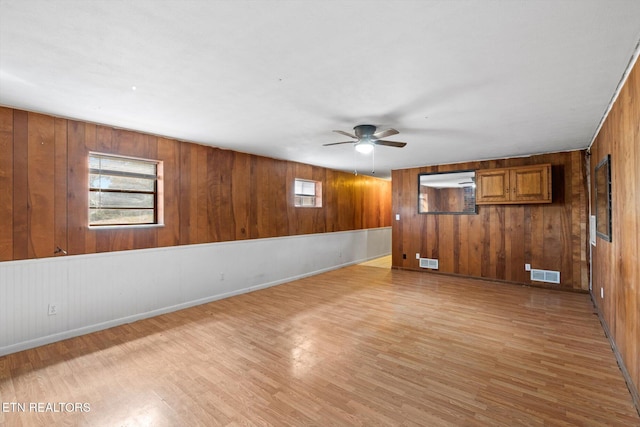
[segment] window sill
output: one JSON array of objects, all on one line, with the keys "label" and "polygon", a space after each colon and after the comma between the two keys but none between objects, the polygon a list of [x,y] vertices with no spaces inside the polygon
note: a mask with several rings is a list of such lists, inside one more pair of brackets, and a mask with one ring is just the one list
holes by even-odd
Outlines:
[{"label": "window sill", "polygon": [[165,226],[165,224],[132,224],[130,225],[89,225],[88,228],[91,229],[99,230],[122,229],[139,229],[156,228],[160,228]]}]

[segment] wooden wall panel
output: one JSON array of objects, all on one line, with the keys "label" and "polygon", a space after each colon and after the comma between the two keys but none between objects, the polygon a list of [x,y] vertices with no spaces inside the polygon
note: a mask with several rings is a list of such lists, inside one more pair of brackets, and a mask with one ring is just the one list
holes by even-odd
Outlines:
[{"label": "wooden wall panel", "polygon": [[636,63],[602,127],[591,149],[590,166],[591,178],[591,205],[595,206],[594,193],[595,166],[607,155],[611,155],[612,219],[612,242],[597,238],[592,251],[592,296],[600,311],[626,369],[636,403],[640,406],[640,255],[640,128],[640,66]]},{"label": "wooden wall panel", "polygon": [[158,160],[162,160],[162,181],[159,185],[159,195],[164,201],[162,208],[164,226],[158,229],[158,246],[174,246],[180,244],[180,211],[179,207],[180,183],[179,169],[180,165],[180,145],[174,140],[163,138],[158,138]]},{"label": "wooden wall panel", "polygon": [[220,204],[223,191],[222,187],[224,185],[221,181],[221,167],[218,165],[220,161],[218,150],[212,148],[207,150],[206,165],[206,173],[207,209],[206,213],[207,215],[209,232],[208,233],[207,241],[221,241],[221,213],[223,208]]},{"label": "wooden wall panel", "polygon": [[233,152],[232,156],[231,175],[231,192],[232,216],[235,228],[234,240],[241,240],[250,238],[250,212],[254,210],[251,204],[251,170],[252,156],[242,153]]},{"label": "wooden wall panel", "polygon": [[87,249],[85,245],[89,212],[85,213],[88,206],[88,195],[85,194],[88,187],[88,166],[85,161],[86,157],[86,151],[84,145],[85,123],[76,121],[68,121],[67,126],[67,146],[68,154],[67,158],[68,164],[67,180],[68,190],[68,209],[71,214],[68,217],[68,247],[67,251],[69,255],[83,254],[88,253]]},{"label": "wooden wall panel", "polygon": [[0,107],[0,217],[2,221],[0,224],[0,261],[7,261],[13,259],[13,239],[14,227],[13,212],[14,204],[13,200],[14,184],[13,153],[14,155],[13,142],[13,124],[14,118],[12,109]]},{"label": "wooden wall panel", "polygon": [[[513,252],[512,250],[512,246],[518,247],[518,242],[513,239],[516,234],[513,229],[518,226],[517,219],[512,222],[512,210],[508,209],[504,209],[504,249],[505,253],[504,268],[504,275],[503,280],[506,280],[506,277],[513,277],[514,271],[513,262],[506,262],[507,254],[510,257]],[[525,235],[529,234],[530,224],[529,218],[525,212],[524,222],[522,226],[525,231]],[[525,249],[525,259],[531,259],[527,257],[527,252]],[[526,241],[522,243],[526,248]]]},{"label": "wooden wall panel", "polygon": [[211,233],[211,223],[215,214],[210,195],[209,184],[209,156],[213,148],[198,145],[195,152],[196,168],[197,172],[196,181],[197,213],[197,235],[195,243],[205,243],[213,241]]},{"label": "wooden wall panel", "polygon": [[362,185],[362,181],[356,176],[353,181],[353,188],[352,197],[351,201],[353,210],[353,218],[350,220],[354,221],[357,228],[362,228],[365,220],[362,216],[362,206],[364,202],[364,197],[363,193],[365,190]]},{"label": "wooden wall panel", "polygon": [[259,238],[260,236],[259,220],[262,216],[261,209],[261,204],[260,189],[258,186],[259,178],[258,180],[259,172],[256,170],[259,166],[259,158],[252,156],[250,157],[249,178],[248,187],[250,190],[249,205],[251,208],[249,211],[249,238]]},{"label": "wooden wall panel", "polygon": [[393,219],[391,211],[392,201],[391,183],[389,180],[388,185],[374,185],[372,191],[376,191],[380,193],[380,200],[379,219],[378,226],[383,226],[383,224],[390,226]]},{"label": "wooden wall panel", "polygon": [[138,249],[153,248],[158,247],[158,228],[143,228],[145,229],[133,230],[129,230],[133,238],[133,246],[127,246],[122,249]]},{"label": "wooden wall panel", "polygon": [[[2,108],[0,112],[0,142],[3,146],[0,162],[1,201],[0,261],[53,256],[58,245],[70,255],[257,238],[351,230],[367,227],[391,226],[391,185],[389,181],[290,162],[230,151],[106,126]],[[160,160],[162,164],[162,184],[164,226],[128,228],[88,228],[88,153],[93,152]],[[324,202],[322,208],[302,209],[293,207],[293,181],[295,177],[322,181]]]},{"label": "wooden wall panel", "polygon": [[218,231],[218,241],[230,241],[236,239],[236,228],[233,207],[233,200],[232,175],[228,172],[232,170],[234,158],[233,152],[228,150],[218,150],[218,160],[216,168],[219,170],[218,177],[220,183],[219,192],[219,202],[218,200],[219,209],[218,220],[215,227]]},{"label": "wooden wall panel", "polygon": [[96,131],[96,144],[95,148],[97,152],[108,154],[117,154],[118,152],[117,147],[114,147],[114,129],[106,126],[97,126]]},{"label": "wooden wall panel", "polygon": [[269,190],[271,183],[271,177],[269,173],[273,167],[273,158],[262,162],[257,158],[255,164],[252,168],[252,185],[255,189],[255,204],[251,203],[255,208],[256,213],[255,222],[255,236],[275,237],[275,218],[273,218],[274,210],[274,203],[270,195]]},{"label": "wooden wall panel", "polygon": [[27,151],[27,186],[26,190],[27,204],[26,214],[28,235],[27,246],[27,258],[40,258],[54,255],[55,247],[55,147],[55,118],[35,113],[28,113],[27,118],[27,130],[28,134]]},{"label": "wooden wall panel", "polygon": [[[500,231],[505,229],[505,221],[504,223],[505,210],[499,209],[495,206],[490,206],[488,210],[490,219],[489,230],[489,236],[497,236],[494,238],[489,240],[489,264],[488,275],[503,280],[505,279],[505,241],[506,233]],[[460,234],[457,240],[464,240],[464,234]],[[518,222],[522,225],[522,220]],[[486,226],[484,230],[488,230]]]},{"label": "wooden wall panel", "polygon": [[[333,171],[328,170],[325,175],[326,184],[323,187],[323,205],[327,207],[326,214],[323,219],[326,232],[334,232],[339,226],[338,207],[340,202],[337,198],[337,194],[334,190],[335,187],[339,178],[334,175]],[[291,180],[288,175],[288,180]]]},{"label": "wooden wall panel", "polygon": [[402,221],[403,215],[402,205],[400,203],[402,199],[401,196],[405,188],[405,184],[404,179],[405,175],[400,173],[394,173],[393,182],[391,193],[392,197],[392,208],[391,206],[393,236],[392,241],[392,265],[397,266],[403,265],[403,250],[405,242],[402,240],[410,233],[406,233],[403,226],[404,222]]},{"label": "wooden wall panel", "polygon": [[325,192],[323,204],[330,213],[327,215],[325,229],[328,231],[343,231],[351,229],[354,225],[354,220],[356,216],[355,204],[354,204],[356,188],[355,184],[356,180],[354,175],[341,172],[333,171],[328,170],[326,181],[328,184]]},{"label": "wooden wall panel", "polygon": [[437,219],[438,221],[438,246],[439,268],[443,271],[455,272],[453,267],[457,261],[453,259],[454,252],[453,247],[454,247],[453,220],[453,215],[439,215]]},{"label": "wooden wall panel", "polygon": [[28,113],[21,111],[14,111],[13,164],[13,207],[12,211],[13,217],[13,255],[14,259],[26,259],[29,257],[28,244],[29,239],[28,216]]},{"label": "wooden wall panel", "polygon": [[378,215],[377,220],[377,224],[390,223],[391,219],[389,216],[391,207],[391,197],[390,184],[388,187],[378,190],[379,186],[373,185],[371,191],[378,194],[378,199],[377,204],[378,208],[377,213]]},{"label": "wooden wall panel", "polygon": [[[337,231],[342,231],[347,230],[351,227],[355,227],[355,219],[357,216],[356,205],[357,181],[349,176],[343,175],[338,181],[335,193],[338,200],[338,222],[339,226]],[[338,191],[338,189],[342,189],[342,191]]]},{"label": "wooden wall panel", "polygon": [[198,146],[191,144],[180,144],[180,171],[179,175],[180,185],[179,208],[180,228],[180,245],[198,243],[198,189],[197,185],[198,179],[198,171],[197,154]]},{"label": "wooden wall panel", "polygon": [[[562,273],[559,288],[584,291],[589,288],[583,274],[574,275],[574,270],[586,273],[587,259],[584,248],[587,237],[584,228],[574,221],[582,221],[585,201],[573,188],[583,188],[585,180],[584,151],[541,155],[524,158],[462,163],[452,165],[406,169],[393,171],[392,175],[393,213],[402,212],[401,221],[393,221],[393,266],[399,268],[420,269],[414,253],[419,253],[424,257],[439,259],[439,272],[538,285],[530,281],[528,272],[524,270],[524,263],[531,263],[533,268],[558,270]],[[551,163],[554,175],[553,187],[554,199],[553,204],[537,205],[494,205],[478,206],[478,215],[441,215],[417,214],[418,174],[422,173],[530,165],[539,163]],[[578,232],[579,236],[573,236],[574,229]]]},{"label": "wooden wall panel", "polygon": [[[54,233],[53,238],[56,249],[58,247],[64,251],[68,250],[68,222],[67,195],[68,191],[67,186],[67,171],[68,167],[67,158],[67,120],[56,117],[54,127],[55,137],[54,178]],[[65,256],[62,251],[56,253],[57,256]]]},{"label": "wooden wall panel", "polygon": [[[545,265],[543,260],[540,264],[531,263],[526,261],[527,248],[525,245],[527,235],[526,230],[525,212],[527,211],[526,206],[509,206],[505,214],[510,215],[511,233],[504,238],[511,238],[511,243],[509,257],[509,263],[511,267],[510,275],[506,275],[506,270],[503,279],[520,283],[529,282],[529,274],[524,268],[524,263],[530,263],[535,269]],[[546,232],[542,232],[543,237]],[[494,209],[499,210],[497,206]]]},{"label": "wooden wall panel", "polygon": [[[371,184],[368,180],[363,180],[362,185],[363,191],[359,192],[362,194],[362,202],[361,206],[363,214],[363,221],[362,228],[370,228],[374,227],[377,222],[378,217],[377,208],[379,205],[378,194],[370,190]],[[372,206],[374,209],[367,209],[366,206]]]},{"label": "wooden wall panel", "polygon": [[[274,237],[288,235],[288,215],[286,215],[288,204],[287,189],[290,185],[286,180],[287,162],[279,160],[274,160],[271,166],[271,170],[269,173],[269,180],[270,184],[268,194],[270,194],[270,209],[269,214],[273,220],[273,228],[270,234]],[[302,234],[309,234],[307,232]]]},{"label": "wooden wall panel", "polygon": [[[484,247],[482,242],[485,236],[483,218],[478,215],[472,215],[467,217],[469,225],[466,237],[469,253],[468,258],[469,272],[469,276],[478,277],[482,276],[482,262]],[[437,250],[433,252],[437,255]]]}]

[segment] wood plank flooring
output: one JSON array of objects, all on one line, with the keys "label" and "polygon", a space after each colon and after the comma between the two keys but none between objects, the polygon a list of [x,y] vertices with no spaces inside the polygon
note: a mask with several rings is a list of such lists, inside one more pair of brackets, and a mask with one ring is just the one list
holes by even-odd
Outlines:
[{"label": "wood plank flooring", "polygon": [[383,268],[390,269],[392,266],[392,255],[387,255],[389,256],[385,256],[377,258],[361,263],[360,265],[365,266]]},{"label": "wood plank flooring", "polygon": [[[0,426],[67,425],[108,426],[206,426],[261,425],[367,426],[376,425],[429,426],[640,426],[640,420],[588,295],[357,265],[305,279],[68,340],[0,358]],[[51,407],[64,412],[30,412],[29,403],[86,403],[90,412],[68,411],[68,404]],[[20,403],[25,405],[25,412],[5,406]]]}]

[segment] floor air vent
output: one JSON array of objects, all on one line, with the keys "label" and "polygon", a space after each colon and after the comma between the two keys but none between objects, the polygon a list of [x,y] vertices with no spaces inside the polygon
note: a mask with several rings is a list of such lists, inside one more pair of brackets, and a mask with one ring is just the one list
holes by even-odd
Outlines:
[{"label": "floor air vent", "polygon": [[558,271],[543,270],[537,269],[531,269],[531,281],[538,281],[559,284],[560,282],[560,272]]},{"label": "floor air vent", "polygon": [[436,259],[420,258],[419,261],[419,266],[422,268],[434,269],[438,270],[438,260]]}]

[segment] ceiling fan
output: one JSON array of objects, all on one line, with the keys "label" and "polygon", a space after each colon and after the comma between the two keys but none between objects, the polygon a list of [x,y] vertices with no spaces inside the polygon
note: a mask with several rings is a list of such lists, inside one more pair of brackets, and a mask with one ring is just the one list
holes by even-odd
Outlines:
[{"label": "ceiling fan", "polygon": [[376,132],[377,128],[373,125],[358,125],[354,127],[354,134],[339,130],[332,131],[354,139],[356,141],[348,141],[323,144],[325,146],[344,144],[355,144],[355,149],[360,152],[365,154],[370,152],[373,150],[375,145],[381,145],[401,148],[405,146],[405,142],[390,141],[381,139],[382,138],[398,134],[399,130],[391,129]]}]

